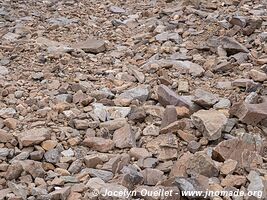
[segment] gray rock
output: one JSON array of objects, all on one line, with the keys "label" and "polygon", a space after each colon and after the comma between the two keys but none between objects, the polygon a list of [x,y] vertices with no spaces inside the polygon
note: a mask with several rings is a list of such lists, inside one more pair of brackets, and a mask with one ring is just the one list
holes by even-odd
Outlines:
[{"label": "gray rock", "polygon": [[9,72],[8,68],[0,65],[0,75],[4,75],[2,76],[9,74]]},{"label": "gray rock", "polygon": [[212,107],[215,109],[226,109],[230,108],[231,104],[230,100],[225,98],[221,98],[223,99],[220,99],[218,103],[217,103]]},{"label": "gray rock", "polygon": [[113,177],[113,173],[112,172],[98,169],[94,169],[90,168],[88,170],[89,175],[93,177],[97,177],[101,179],[106,182],[110,181]]},{"label": "gray rock", "polygon": [[160,42],[164,42],[169,40],[172,41],[177,42],[175,43],[179,44],[183,41],[182,40],[181,36],[177,33],[174,33],[165,32],[161,33],[155,36],[155,39]]},{"label": "gray rock", "polygon": [[208,108],[212,106],[219,101],[218,95],[215,95],[207,91],[200,89],[199,89],[195,90],[195,92],[193,102],[194,102],[199,105],[204,107]]},{"label": "gray rock", "polygon": [[141,85],[143,86],[140,86],[127,90],[118,96],[117,98],[122,99],[126,99],[131,101],[132,100],[138,99],[140,101],[146,101],[148,97],[149,93],[149,86],[145,85]]},{"label": "gray rock", "polygon": [[88,39],[85,41],[79,42],[72,45],[73,48],[80,49],[87,53],[95,53],[95,54],[103,52],[106,50],[106,45],[104,41],[102,40],[92,39]]},{"label": "gray rock", "polygon": [[112,13],[121,14],[121,13],[125,13],[126,11],[122,8],[115,6],[110,6],[109,9]]},{"label": "gray rock", "polygon": [[130,125],[128,124],[125,125],[125,126],[121,128],[116,130],[113,135],[113,140],[116,147],[121,148],[126,148],[135,147],[136,145],[135,136]]},{"label": "gray rock", "polygon": [[44,156],[45,160],[50,163],[56,164],[59,160],[60,156],[58,149],[52,149],[48,151],[44,154]]},{"label": "gray rock", "polygon": [[16,110],[13,108],[4,108],[0,109],[0,117],[5,118],[11,118],[16,114]]}]

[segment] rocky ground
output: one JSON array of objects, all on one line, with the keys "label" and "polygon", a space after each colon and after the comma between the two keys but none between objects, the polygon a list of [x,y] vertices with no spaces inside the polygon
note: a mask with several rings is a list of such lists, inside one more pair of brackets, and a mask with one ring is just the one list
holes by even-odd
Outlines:
[{"label": "rocky ground", "polygon": [[[207,198],[214,200],[244,200],[267,199],[267,31],[267,1],[234,0],[215,1],[205,0],[146,0],[142,1],[134,0],[1,0],[0,5],[0,155],[0,199],[17,200],[100,200],[123,199],[168,200],[204,199],[204,197],[183,197],[182,191],[238,191],[249,192],[260,191],[262,195],[228,197],[224,195]],[[104,197],[105,190],[112,191],[136,191],[131,197]],[[155,191],[161,190],[174,191],[176,195],[142,195],[142,190]]]}]

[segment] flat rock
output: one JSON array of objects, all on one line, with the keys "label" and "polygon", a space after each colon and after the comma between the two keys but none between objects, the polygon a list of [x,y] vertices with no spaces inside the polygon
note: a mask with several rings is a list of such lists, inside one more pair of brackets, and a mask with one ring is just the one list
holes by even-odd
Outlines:
[{"label": "flat rock", "polygon": [[135,158],[136,159],[147,158],[152,156],[153,155],[149,152],[148,151],[147,149],[143,148],[134,147],[130,149],[129,154],[130,156]]},{"label": "flat rock", "polygon": [[113,141],[109,139],[105,139],[100,137],[89,137],[85,139],[84,138],[83,145],[84,145],[91,148],[93,150],[95,150],[101,152],[107,152],[113,149],[114,147],[114,143]]},{"label": "flat rock", "polygon": [[126,11],[122,8],[115,6],[110,6],[109,9],[112,13],[121,14],[121,13],[125,13]]},{"label": "flat rock", "polygon": [[156,169],[146,168],[146,169],[142,171],[142,173],[144,177],[144,184],[151,186],[154,186],[159,182],[164,180],[164,172],[161,171]]},{"label": "flat rock", "polygon": [[113,141],[116,147],[121,148],[126,148],[135,147],[136,145],[135,136],[130,125],[128,124],[125,125],[125,126],[121,128],[116,130],[113,135]]},{"label": "flat rock", "polygon": [[267,98],[263,97],[263,102],[258,104],[250,104],[242,101],[233,105],[230,110],[230,114],[234,115],[234,116],[238,117],[241,122],[252,125],[256,125],[267,118]]},{"label": "flat rock", "polygon": [[93,39],[87,39],[87,40],[73,44],[72,47],[78,49],[82,49],[84,52],[89,53],[95,53],[95,54],[103,52],[106,50],[106,45],[104,41],[103,40]]},{"label": "flat rock", "polygon": [[174,164],[171,169],[170,176],[177,177],[185,177],[189,176],[187,174],[187,169],[190,164],[190,160],[193,156],[194,155],[189,152],[184,153],[178,160],[177,158],[177,160]]},{"label": "flat rock", "polygon": [[10,133],[9,133],[6,131],[2,129],[0,129],[0,142],[3,143],[9,142],[13,139],[13,135]]},{"label": "flat rock", "polygon": [[194,102],[199,105],[204,107],[208,108],[212,106],[219,101],[218,95],[216,95],[202,89],[199,89],[195,90],[193,102]]},{"label": "flat rock", "polygon": [[34,145],[39,144],[45,140],[50,139],[50,133],[49,129],[45,128],[34,128],[23,132],[18,135],[18,139],[24,147],[30,146]]},{"label": "flat rock", "polygon": [[161,124],[161,128],[163,128],[170,124],[171,123],[176,121],[177,119],[177,114],[176,107],[172,105],[168,105],[167,107],[166,105],[166,108],[163,114],[163,116]]},{"label": "flat rock", "polygon": [[249,71],[248,74],[253,80],[258,82],[262,82],[267,80],[267,74],[264,72],[263,72],[256,70],[253,69]]},{"label": "flat rock", "polygon": [[210,140],[216,140],[220,138],[221,136],[221,134],[227,122],[227,119],[225,115],[218,111],[214,110],[200,110],[192,115],[191,118],[193,123],[202,134]]},{"label": "flat rock", "polygon": [[127,123],[127,122],[126,118],[116,118],[118,119],[111,120],[104,122],[100,123],[100,128],[106,128],[111,131],[113,131],[122,127],[126,125]]},{"label": "flat rock", "polygon": [[228,175],[222,180],[221,185],[224,187],[232,187],[244,185],[246,182],[246,178],[245,176],[237,175],[232,175],[230,174]]}]

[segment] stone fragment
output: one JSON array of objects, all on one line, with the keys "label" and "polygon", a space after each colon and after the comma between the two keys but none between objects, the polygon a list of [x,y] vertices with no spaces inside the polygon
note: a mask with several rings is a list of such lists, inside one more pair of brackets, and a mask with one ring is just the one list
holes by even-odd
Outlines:
[{"label": "stone fragment", "polygon": [[161,129],[160,132],[162,134],[170,133],[174,133],[180,130],[183,130],[186,126],[186,125],[185,121],[179,120],[177,121],[176,121]]},{"label": "stone fragment", "polygon": [[121,13],[125,13],[126,11],[122,8],[115,6],[110,6],[109,9],[112,13],[121,14]]},{"label": "stone fragment", "polygon": [[240,52],[248,53],[250,51],[247,48],[238,42],[233,38],[225,36],[221,36],[223,37],[220,37],[220,43],[225,50],[226,50],[228,55],[232,55]]},{"label": "stone fragment", "polygon": [[179,130],[177,132],[179,137],[183,140],[187,142],[188,143],[190,143],[192,141],[196,141],[197,139],[197,137],[196,136],[185,131]]},{"label": "stone fragment", "polygon": [[148,149],[142,148],[134,147],[130,149],[129,154],[132,158],[133,157],[138,160],[138,159],[151,157],[153,155],[146,150]]},{"label": "stone fragment", "polygon": [[165,111],[164,111],[162,120],[161,124],[161,128],[163,128],[167,126],[171,123],[176,121],[177,119],[177,112],[175,106],[171,105],[167,105]]},{"label": "stone fragment", "polygon": [[113,141],[116,147],[121,148],[126,148],[135,147],[136,145],[135,135],[134,134],[130,125],[128,124],[121,128],[116,130],[113,135]]},{"label": "stone fragment", "polygon": [[267,80],[267,74],[264,72],[263,72],[256,70],[253,69],[249,71],[248,74],[254,81],[259,82],[263,82]]},{"label": "stone fragment", "polygon": [[59,153],[58,149],[50,149],[52,150],[48,150],[44,155],[45,160],[50,163],[57,164],[55,163],[59,162],[60,157],[60,153]]},{"label": "stone fragment", "polygon": [[267,118],[267,98],[263,97],[263,102],[258,104],[251,104],[243,102],[241,102],[234,104],[233,105],[230,110],[230,114],[231,114],[238,117],[241,122],[252,125],[256,125]]},{"label": "stone fragment", "polygon": [[16,114],[16,110],[12,108],[4,108],[0,109],[0,117],[4,118],[5,119],[7,118],[11,118]]},{"label": "stone fragment", "polygon": [[64,187],[59,189],[56,189],[56,190],[50,193],[51,199],[52,200],[67,200],[68,197],[71,191],[71,187],[69,186]]},{"label": "stone fragment", "polygon": [[180,72],[185,74],[188,73],[194,77],[199,77],[203,75],[205,71],[201,66],[197,64],[190,61],[177,61],[174,63],[174,67]]},{"label": "stone fragment", "polygon": [[45,176],[45,172],[42,166],[42,163],[37,161],[29,160],[23,160],[25,161],[20,161],[20,163],[24,171],[28,173],[34,178],[38,177],[43,178]]},{"label": "stone fragment", "polygon": [[201,110],[193,114],[191,117],[193,123],[202,134],[210,140],[216,140],[220,138],[221,136],[221,134],[227,122],[227,119],[225,115],[218,111],[214,110],[210,109],[212,110]]},{"label": "stone fragment", "polygon": [[20,177],[20,176],[23,171],[22,165],[19,163],[15,162],[13,163],[10,165],[9,165],[5,175],[5,178],[8,180],[15,180]]},{"label": "stone fragment", "polygon": [[222,180],[221,185],[224,187],[237,187],[245,184],[246,182],[246,178],[245,176],[237,175],[233,175],[229,174]]},{"label": "stone fragment", "polygon": [[235,160],[229,159],[225,161],[220,168],[220,172],[225,175],[232,174],[235,170],[237,166],[238,162]]},{"label": "stone fragment", "polygon": [[146,168],[146,169],[142,171],[142,173],[144,177],[144,184],[146,185],[153,186],[157,184],[159,182],[164,180],[164,173],[161,171],[156,169]]},{"label": "stone fragment", "polygon": [[104,41],[103,40],[91,39],[87,39],[87,40],[73,44],[72,47],[78,49],[80,49],[87,53],[95,53],[95,54],[103,52],[106,50],[106,45]]},{"label": "stone fragment", "polygon": [[118,119],[111,120],[104,122],[100,123],[100,128],[105,128],[109,130],[109,131],[113,131],[122,127],[126,125],[127,123],[127,122],[126,118],[116,118]]},{"label": "stone fragment", "polygon": [[[251,193],[253,197],[260,198],[260,193],[262,192],[263,196],[265,192],[265,187],[263,179],[256,171],[250,171],[250,172],[247,177],[247,178],[249,181],[250,182],[247,188],[248,192],[250,192]],[[254,193],[253,191],[258,191],[258,193]]]},{"label": "stone fragment", "polygon": [[149,136],[158,136],[159,134],[160,129],[156,126],[152,124],[151,124],[147,126],[143,129],[143,135],[147,136],[151,135]]},{"label": "stone fragment", "polygon": [[102,164],[103,162],[99,155],[95,154],[97,155],[93,154],[95,155],[89,155],[84,157],[84,160],[86,167],[91,168],[95,168],[98,164]]},{"label": "stone fragment", "polygon": [[101,152],[107,152],[113,149],[114,147],[114,143],[113,141],[109,139],[105,139],[100,137],[89,137],[85,139],[84,138],[83,145],[84,145],[91,148],[93,150],[95,150]]},{"label": "stone fragment", "polygon": [[9,133],[6,131],[2,129],[0,129],[0,143],[4,143],[9,142],[13,139],[13,135],[10,133]]},{"label": "stone fragment", "polygon": [[93,177],[97,177],[101,179],[105,182],[109,181],[113,178],[113,174],[112,172],[98,169],[89,168],[88,171],[89,175]]},{"label": "stone fragment", "polygon": [[132,189],[137,185],[142,183],[144,179],[143,175],[135,166],[131,165],[123,167],[121,171],[123,175],[122,180],[122,185],[130,189]]},{"label": "stone fragment", "polygon": [[190,164],[190,160],[192,157],[194,155],[189,152],[184,153],[178,160],[177,158],[177,160],[174,164],[171,169],[170,176],[177,177],[185,177],[189,176],[187,174],[187,169]]},{"label": "stone fragment", "polygon": [[50,133],[49,129],[45,128],[34,128],[23,132],[18,135],[18,139],[24,147],[30,146],[34,145],[39,144],[43,141],[49,139],[50,139]]},{"label": "stone fragment", "polygon": [[212,106],[219,101],[218,96],[219,95],[215,95],[207,91],[200,89],[199,89],[195,90],[195,92],[193,102],[194,102],[199,105],[203,107],[208,108]]},{"label": "stone fragment", "polygon": [[191,153],[195,153],[196,152],[200,149],[201,145],[201,144],[195,141],[190,141],[187,146],[187,148]]},{"label": "stone fragment", "polygon": [[158,97],[158,101],[163,105],[165,106],[170,105],[175,105],[188,107],[188,105],[186,101],[182,98],[180,97],[173,91],[166,86],[161,84],[158,88],[157,93]]},{"label": "stone fragment", "polygon": [[191,158],[189,162],[190,164],[191,165],[187,166],[187,173],[192,175],[199,174],[209,177],[214,177],[218,176],[219,172],[213,160],[207,155],[202,152],[197,152]]}]

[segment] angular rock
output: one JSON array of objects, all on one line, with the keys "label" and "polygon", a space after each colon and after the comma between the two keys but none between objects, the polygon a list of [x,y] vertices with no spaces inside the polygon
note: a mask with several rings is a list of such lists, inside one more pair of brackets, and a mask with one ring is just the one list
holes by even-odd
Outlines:
[{"label": "angular rock", "polygon": [[13,139],[13,135],[10,133],[9,133],[2,129],[0,129],[0,143],[4,143],[9,142]]},{"label": "angular rock", "polygon": [[176,121],[161,129],[160,132],[162,134],[170,133],[174,133],[180,130],[183,130],[186,126],[186,125],[185,121],[179,120],[177,121]]},{"label": "angular rock", "polygon": [[144,148],[140,148],[134,147],[130,149],[129,154],[130,156],[136,158],[134,159],[147,158],[152,156],[152,154],[147,151],[148,150]]},{"label": "angular rock", "polygon": [[229,159],[225,161],[220,168],[220,172],[225,175],[232,174],[235,170],[237,166],[238,162],[235,160]]},{"label": "angular rock", "polygon": [[130,125],[128,124],[123,127],[119,129],[116,130],[113,135],[113,141],[116,147],[121,148],[126,148],[135,147],[136,145],[135,135],[134,134]]},{"label": "angular rock", "polygon": [[190,164],[191,165],[187,166],[187,173],[193,175],[200,174],[204,176],[210,177],[214,177],[218,176],[219,172],[213,160],[207,155],[202,152],[197,152],[191,158],[189,162]]},{"label": "angular rock", "polygon": [[84,138],[83,145],[84,145],[91,148],[93,150],[95,150],[101,152],[107,152],[113,149],[114,147],[114,142],[112,140],[108,139],[106,139],[98,137],[89,137],[85,139]]},{"label": "angular rock", "polygon": [[220,44],[222,45],[223,49],[225,49],[226,50],[228,55],[232,55],[240,52],[248,53],[250,51],[247,48],[238,42],[233,38],[228,37],[226,36],[222,36],[224,37],[220,37]]},{"label": "angular rock", "polygon": [[18,135],[18,139],[24,147],[30,146],[34,145],[39,144],[43,141],[49,139],[50,139],[50,133],[49,129],[45,128],[34,128],[23,132]]},{"label": "angular rock", "polygon": [[229,175],[231,174],[228,175],[222,180],[221,185],[224,187],[234,187],[244,185],[246,182],[246,178],[245,176],[235,175]]},{"label": "angular rock", "polygon": [[127,122],[126,118],[116,118],[118,119],[111,120],[104,122],[100,123],[100,128],[105,128],[109,130],[109,131],[113,131],[122,127],[126,125],[127,123]]},{"label": "angular rock", "polygon": [[172,105],[168,105],[167,107],[166,105],[166,108],[163,114],[163,116],[161,124],[161,128],[163,128],[167,126],[171,123],[176,121],[177,119],[177,114],[176,107]]},{"label": "angular rock", "polygon": [[230,114],[231,114],[238,117],[241,122],[252,125],[256,125],[267,118],[267,98],[263,97],[263,102],[258,104],[251,104],[243,102],[241,102],[234,104],[230,110]]},{"label": "angular rock", "polygon": [[264,72],[263,72],[256,70],[253,69],[249,71],[248,75],[255,81],[259,82],[263,82],[267,80],[267,74]]},{"label": "angular rock", "polygon": [[57,189],[54,191],[50,193],[51,199],[52,200],[67,200],[68,197],[71,191],[71,187],[69,186],[63,188]]},{"label": "angular rock", "polygon": [[143,135],[147,136],[151,135],[149,136],[158,136],[159,134],[160,129],[156,126],[152,124],[147,126],[143,129]]},{"label": "angular rock", "polygon": [[210,109],[212,110],[201,110],[193,114],[191,117],[193,123],[197,128],[207,139],[212,140],[216,140],[220,138],[221,136],[221,134],[227,122],[227,119],[225,115],[218,111],[214,110]]},{"label": "angular rock", "polygon": [[164,173],[161,171],[156,169],[146,168],[146,169],[142,171],[142,173],[144,177],[144,184],[151,186],[153,186],[157,184],[159,182],[164,180]]},{"label": "angular rock", "polygon": [[103,52],[106,50],[106,45],[104,41],[103,40],[91,39],[87,39],[87,40],[80,42],[77,43],[72,45],[73,48],[80,49],[87,53],[95,53],[95,54]]},{"label": "angular rock", "polygon": [[195,92],[193,102],[194,102],[199,105],[203,107],[208,108],[212,106],[219,101],[218,96],[219,95],[215,95],[207,91],[200,89],[199,89],[195,90]]},{"label": "angular rock", "polygon": [[187,169],[190,164],[190,161],[193,156],[194,155],[189,152],[184,153],[178,160],[177,158],[177,160],[172,167],[170,174],[170,177],[185,177],[189,176],[187,174]]}]

